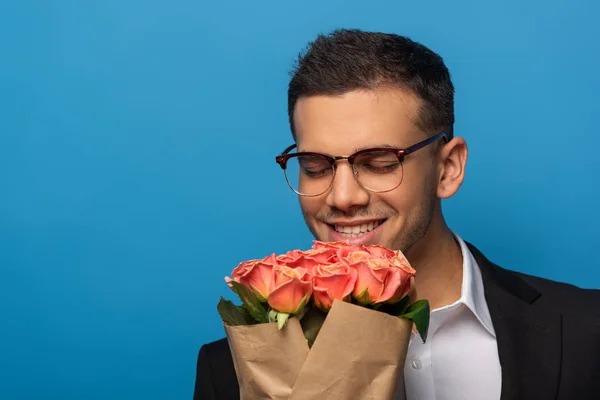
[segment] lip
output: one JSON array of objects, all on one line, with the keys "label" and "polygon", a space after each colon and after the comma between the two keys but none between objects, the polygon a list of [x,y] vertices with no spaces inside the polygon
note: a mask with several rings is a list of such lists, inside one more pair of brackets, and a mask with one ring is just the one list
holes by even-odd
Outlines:
[{"label": "lip", "polygon": [[386,220],[382,218],[378,219],[356,220],[349,220],[345,221],[341,220],[335,221],[327,221],[326,223],[333,226],[333,225],[346,226],[353,226],[358,225],[367,224],[371,222],[378,222],[382,223]]},{"label": "lip", "polygon": [[[333,224],[327,224],[329,234],[331,241],[338,242],[342,242],[346,243],[350,245],[359,245],[378,244],[382,232],[381,227],[385,224],[386,220],[376,219],[378,220],[369,220],[365,223],[379,221],[382,221],[375,229],[360,236],[356,237],[347,237],[341,234],[335,230]],[[339,225],[345,225],[343,226],[363,224],[366,221],[355,221],[343,223],[342,221],[338,221],[334,224]]]}]

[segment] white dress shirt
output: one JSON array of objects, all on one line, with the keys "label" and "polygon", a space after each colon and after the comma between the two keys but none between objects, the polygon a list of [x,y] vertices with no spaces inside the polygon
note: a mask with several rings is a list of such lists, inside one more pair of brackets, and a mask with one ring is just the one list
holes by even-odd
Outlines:
[{"label": "white dress shirt", "polygon": [[399,385],[397,400],[496,400],[500,398],[501,386],[501,373],[495,333],[484,295],[484,289],[480,271],[476,261],[462,239],[455,234],[456,239],[461,248],[463,259],[463,275],[460,299],[454,303],[431,311],[428,335],[424,345],[418,334],[412,333],[408,350],[404,371],[404,378]]}]

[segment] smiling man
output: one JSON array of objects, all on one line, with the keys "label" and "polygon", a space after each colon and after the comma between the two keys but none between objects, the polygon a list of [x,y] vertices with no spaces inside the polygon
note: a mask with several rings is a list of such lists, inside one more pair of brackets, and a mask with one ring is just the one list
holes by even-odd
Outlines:
[{"label": "smiling man", "polygon": [[[320,35],[300,57],[288,89],[288,111],[294,143],[276,157],[290,188],[298,195],[304,219],[315,238],[324,241],[343,241],[354,244],[377,244],[403,251],[416,271],[416,297],[429,300],[432,308],[430,327],[425,345],[414,333],[410,342],[404,376],[399,384],[398,399],[547,399],[594,398],[600,390],[600,293],[510,271],[495,265],[448,227],[443,216],[441,202],[458,191],[465,177],[468,150],[464,139],[453,136],[454,114],[454,90],[449,73],[441,57],[429,49],[402,36],[353,30],[338,30],[329,35]],[[195,399],[239,399],[236,377],[226,340],[202,346],[199,357]]]}]

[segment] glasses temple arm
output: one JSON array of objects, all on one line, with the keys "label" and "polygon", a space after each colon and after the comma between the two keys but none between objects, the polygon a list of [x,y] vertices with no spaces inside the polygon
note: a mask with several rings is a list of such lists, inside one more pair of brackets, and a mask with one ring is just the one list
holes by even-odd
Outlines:
[{"label": "glasses temple arm", "polygon": [[292,150],[298,146],[295,144],[293,144],[289,146],[279,155],[284,155],[288,153]]},{"label": "glasses temple arm", "polygon": [[406,154],[409,154],[414,152],[434,142],[440,138],[443,137],[447,140],[447,135],[443,132],[440,133],[425,140],[407,148],[406,150]]}]

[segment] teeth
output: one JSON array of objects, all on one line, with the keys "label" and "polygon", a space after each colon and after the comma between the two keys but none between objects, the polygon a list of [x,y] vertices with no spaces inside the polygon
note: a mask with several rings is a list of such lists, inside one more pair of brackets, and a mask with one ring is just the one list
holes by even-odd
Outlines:
[{"label": "teeth", "polygon": [[337,231],[347,237],[356,237],[371,231],[381,224],[378,222],[370,222],[364,224],[352,226],[343,226],[337,225],[333,228]]}]

